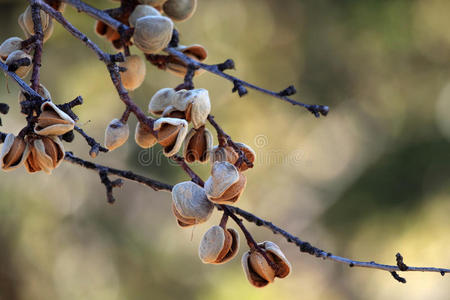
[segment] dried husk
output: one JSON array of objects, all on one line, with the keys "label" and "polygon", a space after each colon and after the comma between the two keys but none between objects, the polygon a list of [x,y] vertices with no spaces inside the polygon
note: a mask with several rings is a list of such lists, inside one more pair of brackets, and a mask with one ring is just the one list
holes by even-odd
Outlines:
[{"label": "dried husk", "polygon": [[189,19],[194,13],[196,9],[197,4],[197,0],[167,0],[163,6],[163,10],[167,16],[168,16],[173,20],[179,22],[185,21]]},{"label": "dried husk", "polygon": [[60,109],[51,101],[46,101],[41,106],[41,113],[38,117],[38,120],[35,125],[34,130],[35,133],[40,135],[47,136],[49,135],[56,136],[62,135],[74,129],[75,122],[73,119]]},{"label": "dried husk", "polygon": [[163,148],[163,154],[168,157],[175,155],[180,149],[188,131],[188,124],[185,120],[181,119],[173,118],[160,118],[154,122],[154,131],[157,131],[157,138],[158,142]]},{"label": "dried husk", "polygon": [[10,171],[15,169],[21,166],[24,161],[25,161],[28,154],[29,150],[27,143],[25,142],[23,138],[14,136],[13,134],[8,134],[5,139],[1,150],[0,157],[1,166],[2,170],[6,171]]},{"label": "dried husk", "polygon": [[208,116],[211,110],[211,107],[208,90],[204,89],[195,89],[193,90],[181,90],[177,92],[173,99],[172,106],[177,110],[186,112],[189,107],[189,111],[190,119],[195,129],[205,125]]},{"label": "dried husk", "polygon": [[[217,161],[227,161],[234,165],[237,161],[239,159],[239,155],[233,147],[227,145],[226,147],[217,146],[213,147],[211,153],[211,162],[213,163]],[[255,161],[256,155],[253,149],[249,146],[242,143],[234,143],[244,154],[247,160],[252,163]],[[242,172],[248,169],[248,165],[243,161],[241,165],[239,166],[238,170]]]},{"label": "dried husk", "polygon": [[278,246],[274,243],[269,241],[266,241],[260,244],[259,244],[262,248],[266,250],[266,252],[269,256],[270,260],[271,258],[277,266],[279,268],[277,268],[275,276],[279,278],[284,278],[288,276],[292,267],[290,263],[287,259],[284,254]]},{"label": "dried husk", "polygon": [[[31,6],[28,6],[23,14],[23,20],[24,32],[26,29],[26,33],[30,35],[30,36],[35,34],[34,29],[34,23],[32,17],[32,11]],[[50,17],[47,13],[42,10],[40,10],[40,16],[42,27],[43,32],[45,32],[48,27],[50,23],[51,18]]]},{"label": "dried husk", "polygon": [[105,132],[105,147],[111,151],[123,145],[127,140],[129,136],[129,127],[127,123],[125,124],[121,122],[121,121],[117,119],[113,119],[109,124]]},{"label": "dried husk", "polygon": [[129,17],[128,20],[131,27],[135,27],[136,20],[142,17],[149,16],[159,16],[161,15],[159,11],[152,6],[150,5],[141,4],[143,5],[137,5]]},{"label": "dried husk", "polygon": [[237,161],[239,157],[238,153],[233,149],[234,148],[228,145],[224,147],[220,146],[216,146],[212,148],[211,154],[210,159],[211,157],[211,163],[226,161],[234,165]]},{"label": "dried husk", "polygon": [[162,114],[165,109],[172,104],[175,94],[176,96],[176,91],[172,88],[163,88],[156,92],[152,97],[149,103],[148,109],[150,114],[151,113],[158,116]]},{"label": "dried husk", "polygon": [[191,163],[197,161],[201,163],[206,163],[209,159],[209,158],[213,143],[213,137],[210,131],[203,126],[198,129],[192,128],[186,137],[184,144],[183,151],[183,155],[186,162]]},{"label": "dried husk", "polygon": [[[181,52],[192,59],[201,62],[205,61],[207,57],[207,50],[203,46],[199,45],[191,45],[189,46],[180,46],[175,49]],[[187,74],[188,67],[186,63],[174,55],[170,55],[170,58],[167,64],[167,71],[179,77],[183,77]],[[198,76],[199,75],[204,74],[205,70],[200,68],[194,71],[194,75]]]},{"label": "dried husk", "polygon": [[211,215],[214,208],[214,206],[207,198],[203,188],[191,181],[185,181],[187,182],[182,182],[175,185],[172,190],[172,196],[173,204],[172,208],[178,222],[181,227],[187,227],[206,222]]},{"label": "dried husk", "polygon": [[5,64],[9,66],[14,62],[20,59],[26,58],[30,60],[30,64],[27,66],[20,66],[15,72],[20,78],[24,78],[29,72],[32,68],[32,56],[21,50],[17,50],[10,53],[5,62]]},{"label": "dried husk", "polygon": [[159,52],[167,47],[172,37],[173,29],[173,22],[169,18],[162,16],[145,16],[147,17],[142,17],[136,20],[134,33],[133,35],[134,45],[142,51],[147,54],[151,54]]},{"label": "dried husk", "polygon": [[49,25],[47,27],[43,32],[44,35],[43,40],[44,44],[52,35],[54,30],[54,24],[53,19],[50,19],[49,21]]},{"label": "dried husk", "polygon": [[36,139],[33,139],[30,143],[30,152],[28,156],[27,160],[25,164],[26,169],[31,173],[41,170],[48,174],[51,174],[53,170],[59,166],[64,158],[64,147],[61,141],[57,137],[53,136],[47,136]]},{"label": "dried husk", "polygon": [[1,59],[3,63],[11,53],[17,50],[21,50],[22,46],[23,39],[22,39],[18,37],[11,37],[7,39],[0,45],[0,59]]},{"label": "dried husk", "polygon": [[126,68],[126,71],[122,72],[121,73],[122,84],[127,90],[132,91],[139,87],[143,82],[145,78],[146,72],[146,65],[144,60],[140,56],[136,55],[133,55],[126,57],[124,62],[119,63],[119,66]]},{"label": "dried husk", "polygon": [[246,177],[233,165],[227,162],[215,162],[211,171],[211,175],[205,183],[204,187],[209,200],[218,204],[233,204],[238,200],[246,186]]},{"label": "dried husk", "polygon": [[257,287],[263,287],[270,283],[272,283],[276,277],[280,278],[284,278],[288,276],[291,270],[291,266],[279,247],[272,242],[266,241],[257,245],[263,250],[264,250],[269,260],[277,266],[276,271],[272,268],[262,254],[254,249],[247,251],[242,258],[242,265],[247,278],[251,284]]},{"label": "dried husk", "polygon": [[239,235],[237,231],[231,228],[225,230],[220,226],[217,225],[210,228],[204,235],[200,243],[199,248],[199,256],[202,262],[206,264],[223,264],[229,261],[235,257],[239,251]]},{"label": "dried husk", "polygon": [[146,149],[151,147],[155,145],[157,143],[157,139],[152,133],[149,129],[144,126],[143,127],[139,121],[136,126],[135,135],[135,140],[138,145],[142,148]]}]

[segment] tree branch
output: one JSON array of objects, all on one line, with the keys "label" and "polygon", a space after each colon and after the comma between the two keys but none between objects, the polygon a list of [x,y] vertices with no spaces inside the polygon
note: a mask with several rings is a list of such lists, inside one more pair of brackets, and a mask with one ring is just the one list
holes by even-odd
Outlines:
[{"label": "tree branch", "polygon": [[42,55],[43,37],[44,37],[39,6],[36,2],[36,0],[30,0],[31,10],[32,14],[32,18],[34,25],[34,30],[36,38],[35,39],[34,44],[33,67],[31,79],[31,86],[33,90],[38,91],[40,76],[41,59]]},{"label": "tree branch", "polygon": [[[261,226],[271,231],[275,234],[280,234],[290,243],[294,243],[303,253],[307,253],[316,257],[345,264],[351,267],[357,267],[375,269],[391,272],[403,271],[404,272],[414,271],[419,272],[439,272],[443,277],[446,273],[450,273],[450,269],[445,268],[423,267],[408,267],[406,270],[395,265],[380,264],[373,261],[369,262],[358,261],[334,255],[319,248],[312,246],[309,242],[304,241],[272,223],[238,207],[226,205],[219,205],[218,208],[227,212],[233,219],[233,215],[238,215],[242,217],[247,221],[256,225]],[[173,186],[136,174],[130,171],[124,171],[89,162],[75,156],[70,152],[66,152],[65,160],[69,162],[98,172],[102,170],[108,174],[115,175],[119,177],[144,184],[155,190],[171,191]]]},{"label": "tree branch", "polygon": [[[291,104],[303,107],[312,113],[317,117],[321,115],[326,116],[329,111],[329,107],[322,105],[312,105],[299,102],[287,97],[286,89],[280,92],[275,92],[252,84],[230,75],[223,72],[225,70],[235,66],[232,60],[227,60],[225,63],[216,65],[209,65],[201,63],[185,55],[181,52],[171,47],[169,47],[164,50],[168,53],[177,57],[181,60],[188,66],[202,69],[219,76],[233,83],[233,91],[237,91],[241,97],[247,93],[245,87],[247,87],[285,101]],[[125,32],[130,31],[129,27],[113,18],[107,13],[97,9],[79,0],[62,0],[77,9],[80,12],[84,12],[92,17],[105,23],[116,29],[119,32]],[[289,86],[290,91],[292,92],[292,90]]]}]

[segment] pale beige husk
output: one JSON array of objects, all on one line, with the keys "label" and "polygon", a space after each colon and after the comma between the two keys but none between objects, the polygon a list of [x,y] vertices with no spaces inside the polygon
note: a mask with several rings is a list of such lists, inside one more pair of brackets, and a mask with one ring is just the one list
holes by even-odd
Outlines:
[{"label": "pale beige husk", "polygon": [[193,219],[193,224],[184,224],[188,226],[203,223],[207,221],[213,212],[214,206],[207,198],[204,189],[198,185],[191,181],[185,181],[187,182],[182,182],[175,185],[172,190],[172,198],[174,207],[179,214],[184,218]]},{"label": "pale beige husk", "polygon": [[[35,34],[34,29],[34,23],[32,17],[32,13],[31,6],[28,6],[23,14],[23,24],[27,32],[30,36]],[[40,10],[40,15],[42,27],[43,32],[45,32],[48,27],[50,23],[51,18],[50,17],[47,13],[42,10]]]},{"label": "pale beige husk", "polygon": [[153,130],[158,132],[165,123],[172,126],[180,127],[175,141],[172,145],[168,147],[164,147],[163,152],[164,156],[170,157],[174,155],[179,151],[186,136],[188,132],[188,124],[185,120],[181,119],[173,118],[160,118],[155,121]]},{"label": "pale beige husk", "polygon": [[173,29],[173,22],[169,18],[162,16],[145,16],[147,17],[142,17],[136,20],[135,28],[133,36],[134,44],[142,51],[147,54],[157,53],[167,47],[172,37]]},{"label": "pale beige husk", "polygon": [[205,125],[208,116],[211,110],[211,105],[208,91],[205,89],[195,89],[193,90],[181,90],[177,92],[173,99],[172,106],[181,111],[185,111],[191,105],[190,117],[195,129]]},{"label": "pale beige husk", "polygon": [[172,104],[175,94],[176,96],[176,91],[172,88],[165,88],[158,90],[152,97],[148,106],[149,113],[151,113],[154,115],[161,115],[166,108]]},{"label": "pale beige husk", "polygon": [[128,19],[129,23],[131,27],[135,27],[136,20],[142,17],[149,16],[159,16],[161,15],[159,11],[152,6],[150,5],[140,4],[142,5],[137,5],[133,11],[130,15]]},{"label": "pale beige husk", "polygon": [[126,68],[126,71],[120,73],[123,85],[127,90],[132,91],[140,87],[143,82],[145,78],[146,72],[146,65],[144,60],[140,56],[136,55],[132,55],[125,58],[124,62],[119,63],[119,66]]},{"label": "pale beige husk", "polygon": [[192,17],[196,9],[197,4],[197,0],[167,0],[163,6],[163,10],[167,16],[168,16],[173,20],[179,22],[185,21]]},{"label": "pale beige husk", "polygon": [[[185,139],[183,149],[183,155],[186,161],[189,162],[199,161],[200,163],[204,163],[208,162],[210,154],[213,144],[213,137],[210,131],[205,127],[203,131],[203,135],[205,140],[205,147],[202,149],[198,149],[195,145],[191,145],[191,140],[196,137],[198,131],[194,128],[191,128]],[[197,152],[193,154],[195,157],[193,161],[188,159],[188,155],[192,152]],[[195,155],[200,152],[200,158]],[[192,149],[191,146],[192,146],[196,149]]]},{"label": "pale beige husk", "polygon": [[127,140],[129,136],[129,128],[128,124],[125,124],[121,122],[121,121],[117,119],[113,119],[109,124],[105,132],[105,147],[111,151],[123,145]]},{"label": "pale beige husk", "polygon": [[157,142],[157,138],[153,135],[151,131],[143,126],[142,126],[140,122],[138,122],[136,126],[135,133],[135,140],[138,145],[142,148],[146,149],[151,147],[155,145]]},{"label": "pale beige husk", "polygon": [[239,181],[240,176],[239,172],[235,166],[227,162],[215,162],[213,166],[211,171],[211,175],[205,183],[204,187],[209,199],[216,199],[220,197],[235,183]]},{"label": "pale beige husk", "polygon": [[[46,101],[41,106],[41,115],[39,116],[34,128],[34,133],[45,136],[50,136],[48,135],[57,136],[62,135],[74,129],[75,121],[68,115],[60,109],[51,101]],[[53,117],[56,119],[52,122],[47,122],[43,119],[43,115],[46,111],[57,115]]]},{"label": "pale beige husk", "polygon": [[0,45],[0,59],[1,59],[3,63],[11,53],[17,50],[21,50],[22,46],[23,39],[22,39],[18,37],[11,37],[7,39]]},{"label": "pale beige husk", "polygon": [[21,50],[16,50],[9,54],[8,58],[6,59],[5,64],[9,66],[10,65],[15,61],[21,59],[26,58],[30,60],[30,65],[26,66],[20,66],[15,72],[20,78],[24,78],[29,72],[32,68],[32,56]]},{"label": "pale beige husk", "polygon": [[[205,61],[207,57],[207,52],[206,48],[201,45],[195,44],[188,46],[183,46],[181,45],[175,49],[181,52],[192,59],[196,61],[201,62]],[[187,64],[177,57],[171,54],[170,58],[171,58],[167,64],[167,71],[179,77],[184,77],[188,71]],[[194,71],[194,75],[197,76],[202,74],[206,71],[200,68]]]},{"label": "pale beige husk", "polygon": [[204,235],[200,243],[199,248],[199,257],[203,263],[208,264],[223,264],[229,261],[235,257],[239,251],[239,235],[237,231],[231,228],[226,230],[230,233],[233,240],[232,245],[226,256],[221,259],[219,257],[222,253],[224,246],[226,238],[224,229],[220,226],[217,225],[210,228]]},{"label": "pale beige husk", "polygon": [[[22,138],[16,137],[12,134],[8,134],[5,139],[1,150],[0,157],[1,169],[5,171],[10,171],[19,168],[23,164],[26,159],[28,155],[29,150],[28,145]],[[20,139],[23,143],[22,148],[24,149],[18,149],[17,147],[13,147],[16,139]],[[11,159],[9,155],[10,154],[14,159],[15,157],[14,161],[7,161]],[[10,153],[11,151],[15,151],[17,153]]]}]

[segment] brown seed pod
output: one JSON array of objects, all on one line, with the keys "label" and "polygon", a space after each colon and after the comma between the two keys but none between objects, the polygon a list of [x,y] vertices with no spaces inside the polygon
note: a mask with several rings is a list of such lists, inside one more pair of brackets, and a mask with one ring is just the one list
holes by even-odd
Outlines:
[{"label": "brown seed pod", "polygon": [[256,287],[263,287],[270,283],[272,283],[276,277],[280,278],[284,278],[288,276],[291,269],[291,265],[284,255],[280,248],[274,242],[265,241],[265,242],[257,244],[266,254],[269,260],[276,266],[275,270],[271,267],[263,255],[254,249],[251,249],[244,254],[242,258],[242,265],[246,276],[250,283]]},{"label": "brown seed pod", "polygon": [[142,17],[136,20],[135,28],[133,38],[135,45],[142,51],[147,54],[151,54],[159,52],[165,48],[169,43],[172,37],[173,29],[173,22],[169,18],[162,16],[145,16],[147,17]]},{"label": "brown seed pod", "polygon": [[149,129],[143,126],[142,126],[140,122],[138,122],[136,126],[135,135],[135,140],[138,145],[142,148],[147,149],[153,146],[157,143],[157,139],[156,138]]},{"label": "brown seed pod", "polygon": [[237,231],[231,228],[225,230],[220,226],[213,226],[205,233],[200,243],[199,248],[199,256],[203,263],[208,264],[221,264],[225,263],[229,261],[235,257],[239,251],[239,235]]},{"label": "brown seed pod", "polygon": [[[239,155],[233,147],[227,145],[224,147],[216,146],[212,149],[211,154],[211,162],[213,163],[217,161],[227,161],[232,164],[236,164],[237,160],[239,159]],[[252,163],[255,162],[256,154],[252,148],[242,143],[234,143],[244,154],[247,160]],[[239,167],[239,171],[244,171],[248,169],[248,165],[243,161]]]},{"label": "brown seed pod", "polygon": [[158,142],[163,148],[163,154],[168,157],[175,155],[180,149],[188,131],[188,124],[185,120],[181,119],[171,118],[160,118],[154,122],[154,130],[157,131],[157,138]]},{"label": "brown seed pod", "polygon": [[123,145],[127,140],[129,136],[129,127],[127,123],[123,124],[120,120],[116,119],[113,119],[109,124],[105,132],[105,147],[111,151]]},{"label": "brown seed pod", "polygon": [[209,156],[212,148],[213,141],[213,137],[210,131],[203,126],[198,129],[192,128],[189,132],[184,142],[183,153],[186,162],[191,163],[198,161],[201,163],[205,163],[209,160]]},{"label": "brown seed pod", "polygon": [[136,55],[133,55],[126,57],[124,62],[119,63],[119,66],[126,68],[127,71],[121,72],[122,83],[125,88],[130,91],[134,90],[140,86],[143,82],[145,78],[146,72],[146,67],[145,62],[140,56]]},{"label": "brown seed pod", "polygon": [[179,22],[185,21],[189,19],[194,13],[196,9],[197,4],[197,0],[169,0],[164,3],[163,8],[164,13],[168,16],[173,20]]},{"label": "brown seed pod", "polygon": [[62,161],[64,157],[64,148],[62,143],[58,137],[52,136],[42,136],[44,137],[30,139],[29,142],[30,151],[27,158],[25,162],[25,167],[29,173],[33,173],[41,170],[48,174],[51,174],[53,170],[59,166]]},{"label": "brown seed pod", "polygon": [[47,136],[48,135],[57,136],[62,135],[74,129],[75,122],[73,119],[60,109],[51,101],[46,101],[41,106],[41,113],[38,117],[38,120],[35,125],[34,130],[36,134]]},{"label": "brown seed pod", "polygon": [[[203,46],[199,45],[193,45],[189,46],[180,46],[175,49],[196,61],[201,62],[205,61],[207,57],[207,50]],[[183,77],[187,74],[188,67],[186,63],[177,57],[173,55],[169,55],[167,66],[166,70],[175,75],[179,77]],[[206,71],[203,69],[197,69],[193,74],[197,76],[202,74]]]},{"label": "brown seed pod", "polygon": [[[23,25],[26,31],[25,34],[27,34],[30,36],[35,34],[34,29],[34,23],[32,17],[32,15],[31,6],[28,6],[23,14]],[[40,16],[42,27],[43,32],[45,32],[48,27],[50,23],[51,18],[50,17],[47,13],[42,10],[40,10]]]},{"label": "brown seed pod", "polygon": [[15,169],[21,166],[21,164],[25,161],[29,151],[28,145],[27,144],[22,137],[16,137],[12,134],[8,134],[6,137],[1,150],[0,157],[0,161],[2,170],[6,171],[10,171]]}]

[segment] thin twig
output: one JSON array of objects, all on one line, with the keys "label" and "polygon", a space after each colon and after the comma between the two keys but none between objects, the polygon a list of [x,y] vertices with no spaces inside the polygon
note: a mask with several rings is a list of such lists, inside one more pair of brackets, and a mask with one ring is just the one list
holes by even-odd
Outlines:
[{"label": "thin twig", "polygon": [[36,0],[30,0],[32,16],[32,18],[34,25],[34,34],[36,37],[34,44],[33,67],[31,79],[31,86],[33,90],[38,91],[39,84],[40,78],[40,71],[42,54],[43,38],[44,37],[41,19],[40,6],[36,2]]},{"label": "thin twig", "polygon": [[143,184],[151,188],[156,191],[172,191],[172,186],[168,184],[164,183],[136,174],[132,172],[113,168],[91,162],[82,159],[77,157],[71,152],[65,152],[65,160],[73,164],[78,165],[87,169],[98,171],[102,170],[109,174],[115,175],[122,178],[126,179]]},{"label": "thin twig", "polygon": [[87,143],[91,148],[89,152],[89,154],[92,158],[96,158],[99,152],[108,152],[110,151],[106,148],[102,147],[100,143],[99,143],[93,138],[86,134],[80,127],[76,126],[74,128],[75,132],[76,131],[81,135],[83,136]]}]

